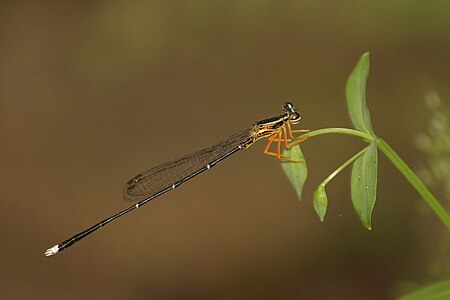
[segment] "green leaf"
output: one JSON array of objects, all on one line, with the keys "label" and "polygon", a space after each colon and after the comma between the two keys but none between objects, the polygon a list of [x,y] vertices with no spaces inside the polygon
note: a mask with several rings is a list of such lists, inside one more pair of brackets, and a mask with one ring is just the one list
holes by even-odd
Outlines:
[{"label": "green leaf", "polygon": [[298,196],[299,200],[301,200],[302,190],[307,177],[307,166],[302,152],[298,144],[288,149],[284,149],[282,155],[290,157],[291,162],[286,161],[282,161],[281,165],[283,170],[287,176],[289,180],[293,186]]},{"label": "green leaf", "polygon": [[424,299],[431,300],[441,300],[450,299],[450,279],[448,279],[437,283],[434,283],[411,293],[400,298],[399,300],[420,300]]},{"label": "green leaf", "polygon": [[375,139],[363,154],[357,159],[355,161],[353,165],[351,177],[351,194],[353,205],[362,223],[367,229],[371,230],[371,215],[376,201],[378,164],[377,145]]},{"label": "green leaf", "polygon": [[323,221],[327,211],[327,207],[328,203],[327,196],[325,189],[325,186],[321,185],[320,184],[314,193],[314,201],[313,199],[314,208],[320,219],[322,223]]},{"label": "green leaf", "polygon": [[362,55],[348,79],[346,87],[346,91],[347,105],[351,120],[355,129],[356,129],[375,136],[372,126],[369,111],[366,104],[366,85],[369,72],[369,52]]}]

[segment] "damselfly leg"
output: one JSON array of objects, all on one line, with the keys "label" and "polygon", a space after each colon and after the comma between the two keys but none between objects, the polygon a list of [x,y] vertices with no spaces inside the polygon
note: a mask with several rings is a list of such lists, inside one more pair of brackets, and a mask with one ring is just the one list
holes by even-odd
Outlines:
[{"label": "damselfly leg", "polygon": [[[285,148],[288,149],[306,140],[308,137],[295,137],[293,133],[305,133],[310,131],[306,129],[293,130],[290,125],[291,124],[287,123],[281,127],[274,133],[268,137],[268,142],[264,150],[264,154],[275,157],[283,161],[288,162],[295,162],[299,163],[300,161],[290,160],[290,157],[285,155],[281,155],[281,143],[285,142],[284,143]],[[270,146],[276,141],[276,152],[270,151]],[[290,142],[295,142],[291,144]]]},{"label": "damselfly leg", "polygon": [[[279,159],[285,159],[289,157],[281,155],[281,142],[282,140],[281,135],[281,131],[278,131],[273,134],[268,138],[268,142],[264,150],[264,154],[268,154],[267,155],[276,157]],[[269,150],[271,146],[274,142],[277,142],[277,152],[274,152]]]}]

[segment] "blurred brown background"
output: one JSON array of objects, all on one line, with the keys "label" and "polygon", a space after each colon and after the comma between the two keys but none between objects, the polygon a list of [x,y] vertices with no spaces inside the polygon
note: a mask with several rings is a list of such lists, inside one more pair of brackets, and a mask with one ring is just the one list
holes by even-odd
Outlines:
[{"label": "blurred brown background", "polygon": [[371,51],[371,71],[368,88],[368,102],[376,133],[387,140],[415,170],[424,166],[426,159],[413,143],[418,133],[425,130],[431,116],[424,101],[431,90],[437,92],[445,104],[450,97],[450,2],[446,1],[134,1],[1,1],[0,6],[0,72],[1,196],[0,298],[5,299],[390,299],[414,286],[448,276],[448,233],[435,216],[429,213],[414,190],[382,154],[380,160],[378,198],[371,232],[364,229],[354,213],[349,196],[349,169],[338,176],[327,188],[330,205],[325,223],[320,223],[312,207],[314,187],[365,144],[349,136],[323,136],[303,144],[310,174],[300,203],[276,160],[262,154],[263,142],[221,163],[218,167],[92,235],[67,251],[50,258],[44,257],[44,250],[129,205],[120,200],[123,183],[145,169],[209,145],[265,117],[280,114],[282,101],[291,100],[303,114],[302,128],[351,127],[346,110],[344,92],[346,79],[362,52]]}]

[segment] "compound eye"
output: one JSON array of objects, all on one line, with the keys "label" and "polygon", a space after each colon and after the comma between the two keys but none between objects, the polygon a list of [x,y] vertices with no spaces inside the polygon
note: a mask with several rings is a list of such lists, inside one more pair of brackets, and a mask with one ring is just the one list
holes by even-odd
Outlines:
[{"label": "compound eye", "polygon": [[290,102],[285,102],[283,105],[283,110],[286,112],[292,112],[294,109],[294,107],[292,103]]},{"label": "compound eye", "polygon": [[292,122],[296,122],[300,121],[301,117],[299,113],[297,112],[293,112],[295,113],[290,114],[289,118]]}]

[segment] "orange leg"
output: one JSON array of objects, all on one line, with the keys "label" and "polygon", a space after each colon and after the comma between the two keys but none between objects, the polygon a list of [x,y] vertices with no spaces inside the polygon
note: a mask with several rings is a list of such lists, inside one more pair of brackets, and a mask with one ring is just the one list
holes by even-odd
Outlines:
[{"label": "orange leg", "polygon": [[[283,162],[287,162],[302,163],[301,161],[290,160],[290,157],[281,155],[281,142],[284,142],[286,149],[288,149],[302,142],[308,138],[304,137],[297,137],[299,138],[294,137],[293,132],[309,132],[309,130],[292,130],[291,125],[288,123],[280,129],[277,134],[272,135],[269,139],[269,143],[266,149],[265,153],[269,155],[274,156],[283,161]],[[278,144],[277,153],[267,151],[273,142],[277,142]],[[296,142],[290,145],[289,144],[290,141],[294,141]],[[287,138],[289,134],[290,138]],[[274,137],[278,135],[278,138]]]},{"label": "orange leg", "polygon": [[[276,157],[279,159],[283,159],[290,158],[281,154],[281,142],[284,141],[284,140],[281,135],[282,133],[283,132],[279,131],[270,136],[269,139],[268,143],[266,146],[264,150],[264,154],[265,154]],[[277,153],[269,151],[269,149],[273,142],[277,142]]]},{"label": "orange leg", "polygon": [[291,125],[290,123],[287,123],[287,130],[292,140],[296,141],[298,141],[291,146],[294,146],[306,140],[309,137],[294,137],[293,133],[296,132],[301,132],[305,133],[311,131],[307,129],[292,130]]},{"label": "orange leg", "polygon": [[287,134],[287,130],[286,126],[283,126],[282,129],[284,136],[285,148],[288,149],[289,149],[289,145],[288,141],[292,141],[288,139]]},{"label": "orange leg", "polygon": [[[268,138],[268,142],[264,150],[264,154],[276,157],[281,160],[285,162],[290,162],[301,163],[301,161],[290,160],[290,157],[281,154],[281,143],[284,142],[287,149],[300,143],[307,139],[306,137],[301,138],[303,137],[295,138],[292,132],[307,132],[310,130],[293,130],[288,122],[287,126],[282,127],[278,131],[274,133]],[[269,150],[271,146],[275,141],[277,144],[277,151],[273,152]],[[290,146],[288,142],[292,141],[296,142]],[[290,137],[292,138],[288,138],[288,134]]]},{"label": "orange leg", "polygon": [[[287,143],[287,138],[286,128],[282,128],[286,130],[282,130],[278,131],[278,154],[277,158],[285,162],[297,162],[299,161],[291,160],[289,156],[283,155],[281,155],[281,143],[283,140],[286,144],[286,148],[290,149],[289,148],[289,146]],[[286,136],[283,138],[282,139],[282,134],[285,134]]]},{"label": "orange leg", "polygon": [[265,154],[269,155],[274,156],[275,153],[269,152],[269,149],[274,140],[276,136],[276,134],[274,134],[268,138],[268,142],[264,150],[264,154]]},{"label": "orange leg", "polygon": [[291,126],[289,122],[287,122],[287,130],[289,135],[292,140],[296,139],[295,138],[293,134],[293,132]]},{"label": "orange leg", "polygon": [[288,148],[289,148],[289,146],[288,142],[289,142],[293,141],[287,137],[287,132],[285,128],[283,126],[280,130],[282,131],[282,135],[284,135],[284,137],[280,138],[275,138],[273,140],[274,142],[278,142],[279,139],[280,139],[282,140],[280,141],[285,143],[285,147]]},{"label": "orange leg", "polygon": [[287,123],[287,130],[289,135],[292,140],[294,140],[299,139],[294,137],[293,133],[297,132],[301,132],[305,133],[311,131],[307,129],[305,129],[293,130],[290,123]]},{"label": "orange leg", "polygon": [[281,137],[282,139],[281,131],[278,131],[278,135],[277,148],[277,158],[280,159],[281,155]]}]

